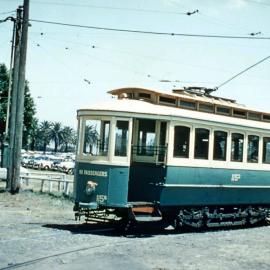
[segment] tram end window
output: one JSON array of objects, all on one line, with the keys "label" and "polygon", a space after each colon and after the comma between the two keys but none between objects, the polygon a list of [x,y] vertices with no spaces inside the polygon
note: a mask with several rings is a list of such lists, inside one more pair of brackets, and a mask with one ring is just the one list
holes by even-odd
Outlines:
[{"label": "tram end window", "polygon": [[253,135],[249,135],[248,138],[248,144],[247,157],[247,161],[250,163],[258,163],[258,159],[259,145],[259,136]]},{"label": "tram end window", "polygon": [[221,131],[215,131],[214,134],[214,146],[213,159],[215,160],[222,161],[226,161],[227,145],[227,132]]},{"label": "tram end window", "polygon": [[86,120],[85,123],[84,132],[83,153],[86,154],[93,156],[107,156],[108,152],[109,143],[110,121],[98,120]]},{"label": "tram end window", "polygon": [[244,161],[243,160],[243,151],[244,139],[244,135],[242,134],[236,133],[232,133],[231,142],[231,161],[240,162]]},{"label": "tram end window", "polygon": [[173,156],[176,157],[188,158],[189,156],[189,147],[190,133],[190,129],[189,127],[181,126],[175,126],[174,131],[174,147]]},{"label": "tram end window", "polygon": [[129,122],[127,121],[122,121],[118,120],[116,123],[115,138],[115,156],[124,157],[128,156],[127,155],[128,137],[129,136],[128,133]]},{"label": "tram end window", "polygon": [[263,163],[270,164],[270,137],[264,137],[263,140]]},{"label": "tram end window", "polygon": [[197,159],[208,159],[209,147],[209,131],[208,129],[200,128],[196,128],[195,131],[195,142],[194,157]]}]

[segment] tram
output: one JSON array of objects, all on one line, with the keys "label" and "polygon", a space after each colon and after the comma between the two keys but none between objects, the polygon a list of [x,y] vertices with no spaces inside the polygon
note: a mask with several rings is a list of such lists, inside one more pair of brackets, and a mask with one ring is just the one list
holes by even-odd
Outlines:
[{"label": "tram", "polygon": [[175,89],[171,93],[148,89],[131,87],[108,91],[114,98],[109,102],[78,110],[77,114],[78,124],[78,141],[76,157],[74,188],[75,204],[74,209],[76,217],[85,216],[86,220],[113,216],[133,222],[141,220],[163,220],[178,228],[184,225],[198,228],[204,226],[212,227],[217,226],[253,224],[266,219],[269,215],[270,203],[270,114],[247,108],[233,100],[213,96],[208,89],[196,88]]}]

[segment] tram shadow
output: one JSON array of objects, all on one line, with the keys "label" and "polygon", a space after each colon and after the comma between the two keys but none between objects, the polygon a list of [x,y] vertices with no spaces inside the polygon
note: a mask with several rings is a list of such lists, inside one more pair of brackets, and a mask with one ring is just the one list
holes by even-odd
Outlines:
[{"label": "tram shadow", "polygon": [[156,222],[152,222],[140,223],[135,226],[128,228],[128,229],[120,223],[93,223],[71,224],[46,224],[41,227],[53,229],[70,231],[73,234],[90,234],[106,236],[111,237],[117,237],[140,238],[146,238],[153,237],[161,235],[186,234],[193,233],[208,233],[212,232],[225,231],[242,230],[268,226],[270,225],[268,220],[268,222],[261,222],[255,225],[245,226],[226,227],[206,228],[196,229],[198,228],[184,227],[179,230],[175,230],[172,226],[161,224],[157,224]]},{"label": "tram shadow", "polygon": [[176,233],[172,226],[167,226],[165,229],[163,225],[153,223],[154,224],[147,223],[141,223],[131,227],[127,229],[127,228],[120,223],[93,223],[71,224],[46,224],[41,227],[60,230],[65,230],[69,231],[74,234],[91,234],[107,236],[112,237],[127,237],[142,238],[153,237],[159,235],[165,235],[172,234]]}]

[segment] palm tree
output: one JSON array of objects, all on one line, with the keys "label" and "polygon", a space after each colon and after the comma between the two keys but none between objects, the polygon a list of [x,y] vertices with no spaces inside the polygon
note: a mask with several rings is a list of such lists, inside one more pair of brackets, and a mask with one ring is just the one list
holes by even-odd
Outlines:
[{"label": "palm tree", "polygon": [[50,138],[50,132],[52,124],[51,122],[44,120],[46,121],[41,122],[37,133],[37,137],[40,141],[41,140],[43,147],[43,152],[46,153],[46,149],[48,144],[49,144],[51,139]]},{"label": "palm tree", "polygon": [[62,125],[60,122],[53,122],[50,130],[49,135],[50,140],[54,142],[54,152],[57,152],[59,145],[62,144],[64,136]]},{"label": "palm tree", "polygon": [[92,154],[93,146],[97,141],[99,139],[99,135],[95,128],[91,125],[86,125],[85,128],[84,144],[83,148],[83,152],[86,153],[87,153],[87,146],[89,146],[89,153]]},{"label": "palm tree", "polygon": [[68,152],[68,148],[69,144],[70,144],[74,145],[74,141],[75,133],[74,129],[68,126],[65,126],[62,131],[63,135],[63,143],[65,146],[65,152]]}]

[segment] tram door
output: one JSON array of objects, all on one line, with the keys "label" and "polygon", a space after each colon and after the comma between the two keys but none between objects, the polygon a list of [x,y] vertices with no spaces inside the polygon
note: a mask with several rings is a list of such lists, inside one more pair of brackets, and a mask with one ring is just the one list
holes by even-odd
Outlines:
[{"label": "tram door", "polygon": [[166,165],[165,167],[167,148],[167,122],[163,121],[147,119],[136,119],[134,122],[133,134],[132,155],[130,168],[129,191],[129,201],[143,201],[150,202],[159,200],[159,195],[160,189],[157,183],[163,182],[166,175]]}]

